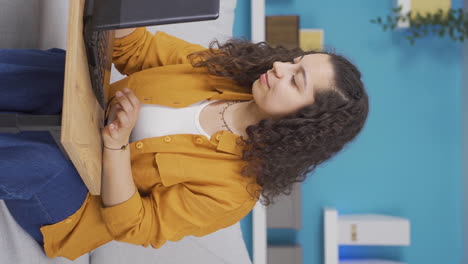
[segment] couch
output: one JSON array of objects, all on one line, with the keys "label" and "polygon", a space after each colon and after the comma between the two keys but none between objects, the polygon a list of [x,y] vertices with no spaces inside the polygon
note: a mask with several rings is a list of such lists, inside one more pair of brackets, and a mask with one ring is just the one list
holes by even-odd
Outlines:
[{"label": "couch", "polygon": [[[46,256],[41,248],[15,221],[10,214],[4,202],[0,199],[0,264],[51,264],[74,263],[84,264],[125,263],[140,264],[138,263],[167,264],[194,263],[226,263],[245,264],[252,263],[244,242],[239,222],[229,227],[202,237],[188,236],[177,242],[169,241],[159,249],[147,248],[115,241],[110,242],[84,255],[73,261],[60,257],[51,259]],[[0,0],[0,48],[36,48],[40,49],[59,48],[66,49],[66,40],[68,1],[62,0]],[[219,19],[212,21],[208,21],[150,27],[150,31],[162,30],[191,42],[206,46],[215,38],[221,41],[231,38],[234,19],[234,10],[236,6],[236,0],[222,0]],[[116,81],[123,77],[113,68],[111,80]]]}]

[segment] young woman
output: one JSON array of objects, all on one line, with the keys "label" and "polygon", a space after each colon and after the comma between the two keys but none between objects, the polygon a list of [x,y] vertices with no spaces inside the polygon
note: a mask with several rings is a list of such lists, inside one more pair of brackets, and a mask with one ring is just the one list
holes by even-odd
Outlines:
[{"label": "young woman", "polygon": [[[62,256],[72,260],[112,240],[158,248],[168,240],[175,241],[189,235],[202,236],[231,225],[242,219],[254,206],[258,199],[267,206],[281,193],[289,194],[293,183],[301,181],[319,165],[337,153],[361,131],[368,114],[368,99],[358,69],[346,59],[332,53],[275,48],[263,43],[255,44],[233,39],[222,45],[214,41],[209,49],[186,42],[162,32],[151,34],[143,28],[116,31],[113,60],[117,69],[128,77],[111,85],[105,126],[101,132],[103,140],[103,170],[101,196],[90,196],[72,165],[58,155],[57,147],[45,140],[23,135],[2,135],[0,150],[2,169],[11,165],[12,156],[7,155],[6,139],[17,141],[9,149],[17,149],[15,166],[27,164],[38,165],[34,174],[29,167],[20,176],[12,169],[0,184],[0,199],[4,199],[10,211],[19,224],[41,244],[49,257]],[[38,157],[27,153],[43,154],[56,151],[41,163],[35,162]],[[24,111],[5,107],[0,104],[0,111]],[[49,167],[48,174],[41,174],[43,167]],[[10,104],[15,107],[22,98]],[[27,193],[21,188],[29,184]],[[54,100],[61,100],[60,93]]]}]

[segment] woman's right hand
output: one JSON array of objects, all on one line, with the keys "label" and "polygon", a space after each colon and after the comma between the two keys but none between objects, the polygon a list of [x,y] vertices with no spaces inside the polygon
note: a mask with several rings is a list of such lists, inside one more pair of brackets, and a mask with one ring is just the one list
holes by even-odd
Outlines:
[{"label": "woman's right hand", "polygon": [[140,107],[140,103],[138,99],[133,92],[129,88],[125,88],[123,93],[119,91],[115,94],[118,101],[113,107],[116,109],[110,110],[115,112],[116,116],[115,120],[111,119],[111,115],[109,115],[109,120],[108,124],[104,127],[101,133],[102,135],[104,145],[109,148],[115,148],[117,149],[129,142],[129,138],[139,116]]},{"label": "woman's right hand", "polygon": [[127,29],[122,29],[114,30],[115,34],[114,37],[117,38],[122,38],[134,32],[137,28],[125,28]]}]

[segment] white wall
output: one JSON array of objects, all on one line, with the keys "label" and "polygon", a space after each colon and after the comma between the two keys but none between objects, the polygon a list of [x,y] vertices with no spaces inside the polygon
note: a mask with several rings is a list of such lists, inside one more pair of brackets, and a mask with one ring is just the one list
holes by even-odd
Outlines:
[{"label": "white wall", "polygon": [[66,49],[67,30],[68,24],[68,14],[69,0],[41,0],[41,15],[39,45],[39,49],[44,49],[57,48]]},{"label": "white wall", "polygon": [[28,0],[0,0],[0,48],[37,48],[39,33],[39,24],[38,22],[40,14],[39,6],[39,2]]}]

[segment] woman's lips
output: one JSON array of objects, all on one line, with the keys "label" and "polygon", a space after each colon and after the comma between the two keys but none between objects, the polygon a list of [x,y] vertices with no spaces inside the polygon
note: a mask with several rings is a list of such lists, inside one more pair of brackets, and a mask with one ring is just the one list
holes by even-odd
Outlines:
[{"label": "woman's lips", "polygon": [[268,75],[265,73],[261,75],[261,78],[264,83],[268,86],[269,89],[270,87],[268,80]]}]

